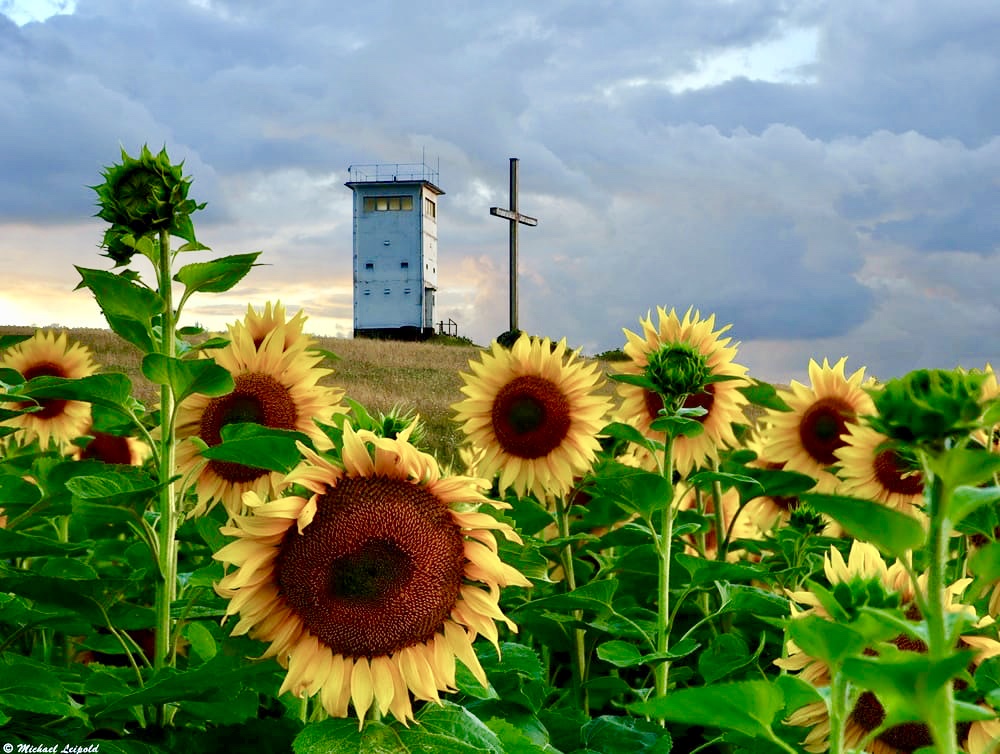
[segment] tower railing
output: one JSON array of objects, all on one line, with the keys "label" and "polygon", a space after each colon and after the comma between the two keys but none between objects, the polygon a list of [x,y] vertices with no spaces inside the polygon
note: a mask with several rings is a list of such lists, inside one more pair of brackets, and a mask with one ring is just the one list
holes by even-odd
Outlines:
[{"label": "tower railing", "polygon": [[423,163],[377,163],[371,164],[349,165],[348,170],[349,182],[426,181],[436,184],[439,179],[439,171]]}]

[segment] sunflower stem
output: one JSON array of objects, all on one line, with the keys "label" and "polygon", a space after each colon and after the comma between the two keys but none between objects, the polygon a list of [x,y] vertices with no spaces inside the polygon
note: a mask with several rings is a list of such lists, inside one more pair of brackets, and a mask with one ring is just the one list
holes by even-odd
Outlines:
[{"label": "sunflower stem", "polygon": [[831,679],[829,709],[830,736],[829,740],[830,744],[829,754],[844,754],[844,741],[849,685],[839,667],[831,667]]},{"label": "sunflower stem", "polygon": [[[952,650],[946,622],[947,608],[947,597],[945,574],[949,554],[951,527],[949,514],[950,490],[939,475],[930,472],[931,482],[927,487],[929,498],[927,507],[931,514],[929,532],[930,558],[927,585],[928,654],[931,660],[940,660],[948,656]],[[929,725],[936,750],[942,754],[956,754],[956,718],[953,694],[953,680],[950,680],[935,692],[931,708],[933,713]],[[928,464],[924,463],[925,476],[929,471]],[[915,590],[920,588],[914,583]]]},{"label": "sunflower stem", "polygon": [[[669,487],[669,499],[665,501],[662,513],[662,525],[658,545],[660,564],[658,581],[657,654],[665,654],[669,648],[670,614],[670,601],[669,592],[674,516],[673,495],[673,438],[668,433],[665,439],[661,472]],[[654,672],[656,697],[663,697],[667,693],[669,681],[669,661],[664,660],[655,666]],[[665,725],[665,720],[660,720],[661,725]]]},{"label": "sunflower stem", "polygon": [[[158,561],[160,573],[156,595],[156,620],[154,666],[156,670],[173,665],[174,660],[171,644],[173,626],[170,613],[171,605],[176,596],[177,568],[177,512],[175,506],[175,485],[173,481],[175,461],[174,422],[175,405],[173,388],[167,383],[160,388],[160,443],[158,478],[161,485],[158,497],[159,527],[158,532]],[[157,267],[158,292],[164,303],[161,325],[161,335],[156,341],[159,353],[173,359],[176,350],[175,335],[176,326],[172,298],[170,233],[163,229],[159,233],[159,255]],[[167,724],[168,708],[163,704],[158,710],[158,723]]]},{"label": "sunflower stem", "polygon": [[[574,691],[578,703],[585,714],[589,715],[589,701],[588,694],[584,686],[586,679],[586,663],[585,634],[583,629],[573,628],[573,649],[571,653]],[[560,556],[568,592],[575,591],[576,585],[575,570],[571,545],[567,542],[560,552]],[[569,511],[561,495],[555,497],[555,504],[558,530],[560,538],[568,538],[570,533]],[[573,615],[578,621],[582,621],[582,611],[576,610]]]}]

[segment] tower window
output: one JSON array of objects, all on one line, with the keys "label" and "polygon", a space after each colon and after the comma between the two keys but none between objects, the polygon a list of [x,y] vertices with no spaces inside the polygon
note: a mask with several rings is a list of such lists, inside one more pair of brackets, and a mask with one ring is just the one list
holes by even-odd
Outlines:
[{"label": "tower window", "polygon": [[365,197],[364,202],[364,212],[383,211],[412,211],[413,207],[413,196],[388,196],[386,197]]},{"label": "tower window", "polygon": [[374,263],[372,262],[366,262],[365,265],[365,270],[370,271],[374,270]]},{"label": "tower window", "polygon": [[401,261],[400,264],[400,268],[403,269],[408,269],[409,265],[408,261]]},{"label": "tower window", "polygon": [[407,295],[411,293],[411,288],[404,288],[404,294],[408,294]]},{"label": "tower window", "polygon": [[425,196],[424,201],[424,214],[432,218],[436,218],[436,207],[435,202],[431,199]]},{"label": "tower window", "polygon": [[391,294],[391,289],[389,288],[385,288],[384,290],[384,294],[387,295]]}]

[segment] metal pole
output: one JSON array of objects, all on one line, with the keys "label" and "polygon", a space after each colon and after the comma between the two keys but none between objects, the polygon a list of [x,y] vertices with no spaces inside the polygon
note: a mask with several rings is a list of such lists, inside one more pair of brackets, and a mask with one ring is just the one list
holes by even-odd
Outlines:
[{"label": "metal pole", "polygon": [[517,303],[517,278],[518,274],[517,259],[518,228],[519,222],[517,218],[518,210],[517,194],[518,174],[518,158],[510,158],[510,209],[515,218],[509,223],[510,277],[510,331],[518,330]]}]

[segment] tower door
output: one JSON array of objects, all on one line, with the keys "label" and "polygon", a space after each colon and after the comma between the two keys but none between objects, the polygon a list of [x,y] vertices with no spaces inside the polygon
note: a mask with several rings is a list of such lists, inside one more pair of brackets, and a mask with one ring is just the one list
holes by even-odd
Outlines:
[{"label": "tower door", "polygon": [[423,328],[434,328],[434,315],[435,289],[431,288],[424,288],[424,312],[423,319],[424,321]]}]

